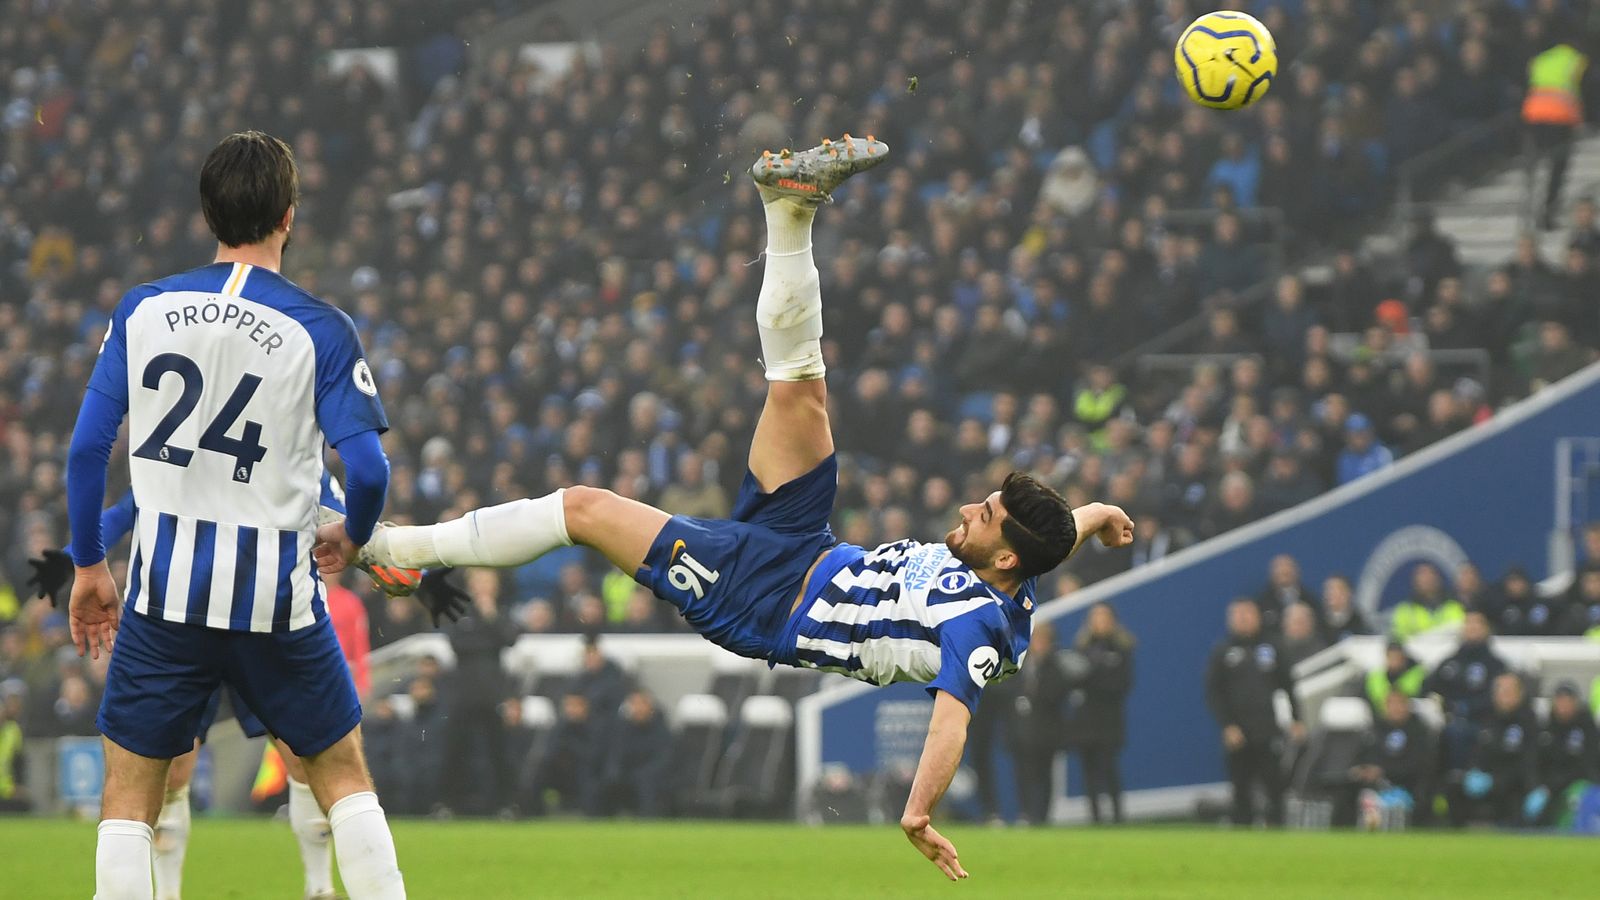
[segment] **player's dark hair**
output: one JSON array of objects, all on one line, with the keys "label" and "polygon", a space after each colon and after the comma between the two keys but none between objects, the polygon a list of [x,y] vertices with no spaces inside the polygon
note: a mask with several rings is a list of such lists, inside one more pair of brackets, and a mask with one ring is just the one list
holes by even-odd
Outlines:
[{"label": "player's dark hair", "polygon": [[1018,573],[1024,578],[1036,577],[1055,568],[1069,556],[1077,542],[1076,525],[1070,505],[1058,492],[1028,474],[1014,471],[1007,476],[1001,487],[1000,500],[1008,515],[1001,522],[1002,535],[1019,560]]},{"label": "player's dark hair", "polygon": [[220,242],[230,248],[261,242],[276,230],[286,213],[299,202],[298,172],[292,151],[282,140],[258,131],[248,131],[227,136],[210,152],[201,169],[199,185],[202,211],[210,229]]}]

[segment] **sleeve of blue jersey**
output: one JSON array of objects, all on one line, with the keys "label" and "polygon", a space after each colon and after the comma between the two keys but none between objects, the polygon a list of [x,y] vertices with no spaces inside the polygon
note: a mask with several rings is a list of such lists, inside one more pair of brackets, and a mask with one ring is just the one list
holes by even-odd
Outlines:
[{"label": "sleeve of blue jersey", "polygon": [[66,483],[72,554],[75,564],[81,567],[94,565],[105,558],[105,545],[102,530],[102,515],[109,459],[121,422],[127,411],[126,404],[92,387],[86,392],[68,449]]},{"label": "sleeve of blue jersey", "polygon": [[148,286],[142,286],[131,291],[120,301],[109,322],[88,384],[89,388],[102,394],[126,408],[129,402],[129,394],[126,331],[127,318],[132,307],[150,293]]},{"label": "sleeve of blue jersey", "polygon": [[346,314],[330,307],[324,315],[311,322],[305,323],[315,346],[317,362],[315,403],[318,423],[328,443],[336,445],[352,435],[365,431],[385,432],[388,428],[386,416],[378,396],[375,381],[366,361],[355,326]]},{"label": "sleeve of blue jersey", "polygon": [[[941,690],[955,697],[968,707],[969,712],[975,712],[984,685],[993,674],[986,674],[981,683],[975,674],[991,664],[998,671],[1000,656],[1007,651],[1002,648],[998,630],[990,620],[994,606],[988,605],[946,621],[940,627],[941,664],[939,674],[926,686],[930,696]],[[979,651],[990,647],[994,654],[993,661]]]}]

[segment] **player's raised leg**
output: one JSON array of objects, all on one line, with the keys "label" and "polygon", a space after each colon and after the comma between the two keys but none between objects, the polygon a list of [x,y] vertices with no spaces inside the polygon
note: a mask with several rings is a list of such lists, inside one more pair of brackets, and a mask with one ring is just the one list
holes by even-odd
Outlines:
[{"label": "player's raised leg", "polygon": [[819,273],[813,257],[811,232],[816,211],[844,180],[887,159],[888,147],[875,139],[846,136],[799,153],[766,151],[750,170],[763,202],[768,237],[764,275],[757,305],[757,320],[769,391],[753,437],[748,466],[763,491],[769,492],[806,473],[834,452],[826,405],[825,369],[821,347],[822,313]]}]

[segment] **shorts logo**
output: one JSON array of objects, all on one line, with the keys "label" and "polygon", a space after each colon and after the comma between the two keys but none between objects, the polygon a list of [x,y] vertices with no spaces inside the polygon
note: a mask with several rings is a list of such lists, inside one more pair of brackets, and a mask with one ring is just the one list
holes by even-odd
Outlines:
[{"label": "shorts logo", "polygon": [[352,374],[353,380],[358,390],[367,395],[373,397],[377,396],[377,387],[369,367],[365,359],[359,359],[355,365]]},{"label": "shorts logo", "polygon": [[692,592],[696,599],[703,599],[707,586],[715,584],[720,577],[720,571],[708,569],[685,550],[687,544],[681,539],[675,541],[669,560],[675,563],[667,569],[667,580],[676,589]]},{"label": "shorts logo", "polygon": [[976,649],[970,654],[967,663],[970,676],[979,687],[983,687],[990,680],[999,674],[1000,666],[998,653],[994,647],[984,646]]}]

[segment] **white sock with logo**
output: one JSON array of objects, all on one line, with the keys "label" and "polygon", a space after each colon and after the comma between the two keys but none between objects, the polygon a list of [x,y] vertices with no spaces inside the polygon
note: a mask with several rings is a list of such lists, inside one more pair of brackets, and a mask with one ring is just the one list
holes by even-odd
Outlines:
[{"label": "white sock with logo", "polygon": [[822,333],[822,312],[819,274],[813,256],[811,233],[816,207],[783,198],[763,202],[768,236],[764,274],[757,305],[757,322],[767,379],[774,381],[803,381],[824,378],[825,370],[820,344]]},{"label": "white sock with logo", "polygon": [[330,844],[331,830],[329,821],[318,805],[308,784],[290,778],[288,810],[290,824],[299,844],[304,871],[305,897],[315,897],[333,894],[332,855]]},{"label": "white sock with logo", "polygon": [[430,526],[401,526],[382,529],[374,538],[378,555],[392,560],[397,565],[409,568],[429,568],[441,566],[474,566],[507,567],[522,565],[560,547],[573,545],[567,531],[563,502],[564,488],[543,497],[520,500],[473,511],[458,519]]},{"label": "white sock with logo", "polygon": [[156,900],[180,900],[182,893],[182,876],[191,822],[190,790],[188,785],[167,791],[156,824],[152,865],[154,874]]},{"label": "white sock with logo", "polygon": [[351,900],[404,900],[406,894],[402,876],[398,866],[393,840],[385,816],[375,793],[368,791],[349,795],[334,803],[328,814],[341,876]]},{"label": "white sock with logo", "polygon": [[142,821],[108,819],[99,822],[96,855],[96,887],[95,900],[152,900],[152,849],[153,829]]}]

